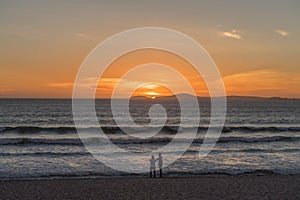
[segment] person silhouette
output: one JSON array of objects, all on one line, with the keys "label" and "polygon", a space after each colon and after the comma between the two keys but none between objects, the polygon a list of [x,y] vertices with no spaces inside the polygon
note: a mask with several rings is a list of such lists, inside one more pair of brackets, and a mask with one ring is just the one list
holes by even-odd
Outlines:
[{"label": "person silhouette", "polygon": [[155,179],[156,176],[155,165],[155,163],[157,160],[157,158],[156,160],[152,154],[152,156],[150,160],[150,178],[152,178],[152,172]]},{"label": "person silhouette", "polygon": [[160,179],[162,176],[162,172],[163,162],[163,158],[161,154],[162,153],[158,153],[158,159],[157,157],[158,162],[160,175],[159,174]]}]

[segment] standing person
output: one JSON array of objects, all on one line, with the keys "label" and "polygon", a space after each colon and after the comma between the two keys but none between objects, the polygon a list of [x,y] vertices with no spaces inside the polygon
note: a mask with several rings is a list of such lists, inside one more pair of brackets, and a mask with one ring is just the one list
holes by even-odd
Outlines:
[{"label": "standing person", "polygon": [[160,175],[159,174],[160,179],[162,176],[162,172],[163,162],[163,158],[161,154],[162,153],[158,153],[158,160],[157,158],[158,162]]},{"label": "standing person", "polygon": [[153,154],[150,160],[150,178],[152,178],[152,171],[155,179],[156,176],[155,165],[155,162],[158,160],[154,159],[154,158]]}]

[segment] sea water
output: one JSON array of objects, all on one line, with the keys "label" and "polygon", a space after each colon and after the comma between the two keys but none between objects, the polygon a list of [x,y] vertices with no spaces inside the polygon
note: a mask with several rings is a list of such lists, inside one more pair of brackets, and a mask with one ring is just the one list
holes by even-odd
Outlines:
[{"label": "sea water", "polygon": [[[199,159],[199,150],[210,122],[210,99],[204,98],[199,100],[201,115],[200,124],[195,124],[192,119],[185,122],[186,132],[195,125],[198,129],[198,133],[190,147],[186,151],[177,161],[164,168],[164,173],[169,176],[224,173],[229,174],[240,174],[261,171],[270,173],[291,174],[300,173],[300,99],[228,98],[226,121],[221,136],[214,148],[206,157]],[[131,176],[132,174],[114,170],[92,156],[86,149],[79,137],[73,120],[71,99],[0,99],[0,178],[31,178],[109,176]],[[87,134],[95,133],[100,127],[115,145],[126,150],[137,153],[146,152],[165,146],[171,141],[175,134],[180,134],[180,108],[177,101],[173,100],[162,101],[156,100],[135,100],[130,103],[130,114],[136,124],[147,126],[151,120],[148,111],[152,104],[160,104],[165,108],[167,115],[167,121],[158,133],[150,138],[132,138],[122,131],[122,127],[128,126],[128,117],[118,120],[122,123],[117,125],[112,114],[109,99],[97,99],[95,105],[100,126],[89,127],[89,118],[82,118],[80,130]],[[144,158],[138,161],[149,166],[149,158]],[[107,153],[114,155],[108,147]]]}]

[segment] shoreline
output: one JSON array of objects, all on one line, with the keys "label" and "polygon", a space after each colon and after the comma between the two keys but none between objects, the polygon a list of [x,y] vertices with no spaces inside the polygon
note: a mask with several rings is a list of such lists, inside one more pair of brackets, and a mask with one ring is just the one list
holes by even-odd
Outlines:
[{"label": "shoreline", "polygon": [[152,179],[144,177],[129,177],[87,178],[47,179],[15,180],[0,180],[0,197],[3,199],[92,199],[297,199],[300,195],[300,175],[262,174],[264,175],[254,174],[244,174],[242,175],[212,175],[190,176],[168,177],[158,178]]},{"label": "shoreline", "polygon": [[[147,173],[144,173],[140,174],[130,174],[124,175],[126,174],[102,175],[54,175],[35,177],[5,177],[1,178],[0,176],[0,181],[9,181],[14,180],[18,181],[37,180],[62,180],[67,179],[65,180],[74,179],[111,179],[144,178],[149,178],[149,174]],[[164,173],[164,178],[192,178],[211,177],[234,176],[232,177],[245,176],[274,176],[300,176],[300,173],[278,173],[271,170],[256,170],[254,171],[244,172],[233,174],[228,173],[224,172],[198,173],[186,173],[182,172],[170,173]]]}]

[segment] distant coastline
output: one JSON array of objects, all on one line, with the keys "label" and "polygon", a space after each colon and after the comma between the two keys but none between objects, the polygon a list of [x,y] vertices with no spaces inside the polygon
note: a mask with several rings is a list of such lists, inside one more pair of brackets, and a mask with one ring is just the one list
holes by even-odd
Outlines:
[{"label": "distant coastline", "polygon": [[[298,99],[298,97],[292,98],[275,96],[273,97],[251,96],[246,96],[232,95],[228,95],[230,96],[226,96],[227,100],[300,100],[300,96]],[[34,99],[51,99],[66,100],[70,100],[73,98],[68,98],[48,97],[0,97],[0,101],[2,99],[23,99],[27,100]],[[170,96],[158,96],[157,95],[156,100],[171,100],[175,98],[179,95],[180,96],[187,99],[195,97],[195,96],[188,94],[181,93],[181,94],[174,95]],[[130,98],[132,99],[139,100],[154,100],[150,98],[143,96],[134,96]],[[196,97],[200,100],[203,100],[210,99],[211,97],[206,96],[198,96]],[[112,98],[110,98],[95,98],[98,100],[108,100]],[[127,99],[125,98],[115,98],[118,99]],[[222,98],[220,97],[212,97],[212,98]],[[83,99],[87,99],[85,98],[80,98]]]}]

